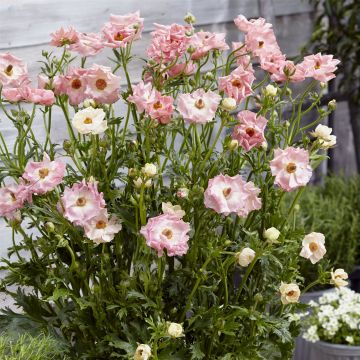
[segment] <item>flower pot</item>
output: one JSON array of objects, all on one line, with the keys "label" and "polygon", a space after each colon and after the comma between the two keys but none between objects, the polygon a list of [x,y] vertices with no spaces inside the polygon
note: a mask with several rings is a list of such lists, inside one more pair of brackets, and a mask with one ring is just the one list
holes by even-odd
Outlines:
[{"label": "flower pot", "polygon": [[310,345],[310,355],[309,359],[326,360],[360,360],[360,346],[354,346],[333,344],[321,341],[316,342]]},{"label": "flower pot", "polygon": [[354,270],[349,276],[349,277],[351,281],[351,289],[355,291],[360,293],[360,265],[356,266]]}]

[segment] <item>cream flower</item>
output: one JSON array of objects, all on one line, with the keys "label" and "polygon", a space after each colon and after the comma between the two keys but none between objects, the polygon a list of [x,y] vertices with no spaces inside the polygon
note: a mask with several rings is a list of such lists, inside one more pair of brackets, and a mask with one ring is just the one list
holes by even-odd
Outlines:
[{"label": "cream flower", "polygon": [[237,106],[236,100],[232,98],[228,97],[223,99],[220,105],[222,109],[229,111],[235,110]]},{"label": "cream flower", "polygon": [[332,270],[331,273],[331,277],[330,284],[332,284],[336,286],[337,287],[341,287],[349,285],[347,284],[349,283],[345,280],[348,279],[348,274],[342,269],[337,269],[333,272]]},{"label": "cream flower", "polygon": [[321,148],[326,149],[336,145],[336,137],[335,135],[331,135],[332,131],[332,127],[331,129],[330,127],[320,124],[315,128],[315,131],[310,133],[312,136],[317,138],[321,146]]},{"label": "cream flower", "polygon": [[300,290],[297,284],[291,283],[284,283],[282,281],[279,290],[281,294],[281,302],[284,304],[294,303],[298,302],[300,295]]},{"label": "cream flower", "polygon": [[183,329],[182,325],[178,323],[170,323],[167,331],[170,336],[174,338],[178,338],[184,336]]},{"label": "cream flower", "polygon": [[162,210],[164,214],[167,214],[174,215],[181,219],[186,214],[184,210],[183,211],[180,205],[174,205],[170,202],[163,202],[162,205]]},{"label": "cream flower", "polygon": [[139,344],[137,348],[134,355],[134,360],[147,360],[150,358],[151,354],[151,349],[149,345],[145,344]]},{"label": "cream flower", "polygon": [[155,164],[150,163],[146,163],[144,167],[142,168],[142,172],[145,176],[150,177],[154,177],[157,173],[157,168]]},{"label": "cream flower", "polygon": [[105,112],[101,109],[95,109],[91,107],[88,107],[76,113],[72,121],[72,124],[80,134],[100,134],[104,132],[108,128],[107,123],[105,119]]},{"label": "cream flower", "polygon": [[247,267],[254,259],[256,254],[255,251],[250,248],[246,247],[239,252],[235,254],[236,259],[239,265],[243,267]]},{"label": "cream flower", "polygon": [[325,236],[321,233],[313,232],[305,236],[302,242],[302,249],[300,253],[300,256],[310,260],[312,264],[314,264],[318,262],[318,261],[322,259],[326,252],[325,243]]},{"label": "cream flower", "polygon": [[263,234],[265,239],[272,243],[278,242],[277,241],[280,235],[280,231],[274,227],[273,227],[266,229]]},{"label": "cream flower", "polygon": [[266,93],[264,94],[271,97],[275,97],[277,93],[277,88],[270,84],[266,86],[264,92]]}]

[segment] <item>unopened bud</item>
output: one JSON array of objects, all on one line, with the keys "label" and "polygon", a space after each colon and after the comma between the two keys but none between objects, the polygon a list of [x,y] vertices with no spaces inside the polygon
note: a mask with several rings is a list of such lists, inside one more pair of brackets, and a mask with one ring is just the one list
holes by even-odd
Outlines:
[{"label": "unopened bud", "polygon": [[224,98],[221,103],[221,108],[222,108],[227,111],[231,111],[235,109],[236,109],[237,105],[236,100],[232,98]]},{"label": "unopened bud", "polygon": [[268,145],[267,141],[263,141],[260,146],[263,151],[266,151],[268,149]]},{"label": "unopened bud", "polygon": [[238,140],[234,139],[233,139],[229,142],[228,146],[229,150],[236,150],[238,148],[239,144]]},{"label": "unopened bud", "polygon": [[128,171],[128,176],[131,177],[135,177],[137,174],[137,170],[134,168],[129,168]]},{"label": "unopened bud", "polygon": [[186,198],[188,196],[189,192],[189,190],[188,189],[183,187],[184,188],[179,188],[177,191],[176,195],[178,196],[176,197],[182,198]]},{"label": "unopened bud", "polygon": [[146,181],[144,185],[146,189],[147,188],[150,188],[152,185],[152,180],[150,179]]},{"label": "unopened bud", "polygon": [[143,182],[141,178],[140,177],[135,180],[133,180],[133,181],[135,188],[140,189],[142,185]]},{"label": "unopened bud", "polygon": [[91,99],[85,99],[83,103],[83,106],[86,108],[90,107],[95,108],[96,108],[97,104],[96,104],[95,100]]},{"label": "unopened bud", "polygon": [[270,97],[275,97],[277,93],[277,88],[274,86],[270,84],[266,86],[264,90],[265,95],[269,96]]},{"label": "unopened bud", "polygon": [[194,24],[196,21],[196,17],[191,13],[189,12],[185,15],[184,20],[185,22],[189,24]]},{"label": "unopened bud", "polygon": [[328,106],[329,110],[334,111],[336,109],[337,105],[336,100],[334,99],[330,101],[329,100]]},{"label": "unopened bud", "polygon": [[46,230],[51,233],[52,232],[54,232],[55,228],[55,227],[54,223],[50,222],[46,222],[45,225]]},{"label": "unopened bud", "polygon": [[214,74],[211,72],[206,72],[204,76],[204,79],[211,81],[214,79]]},{"label": "unopened bud", "polygon": [[68,140],[64,140],[63,143],[63,148],[65,151],[69,151],[70,150],[72,145],[71,143],[72,142]]},{"label": "unopened bud", "polygon": [[154,177],[157,173],[157,168],[155,164],[150,163],[146,163],[144,167],[142,168],[142,172],[145,176],[150,177]]},{"label": "unopened bud", "polygon": [[187,51],[189,54],[193,54],[196,50],[194,46],[190,45],[187,50]]}]

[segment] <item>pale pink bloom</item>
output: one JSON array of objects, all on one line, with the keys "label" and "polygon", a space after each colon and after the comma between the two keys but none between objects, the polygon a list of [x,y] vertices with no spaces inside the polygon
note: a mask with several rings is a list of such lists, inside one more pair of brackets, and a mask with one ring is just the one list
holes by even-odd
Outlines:
[{"label": "pale pink bloom", "polygon": [[192,93],[188,93],[179,95],[178,100],[178,104],[177,109],[183,117],[185,121],[192,123],[204,124],[213,120],[215,116],[218,107],[221,101],[221,96],[211,91],[206,92],[201,88]]},{"label": "pale pink bloom", "polygon": [[258,196],[261,191],[251,182],[245,182],[240,175],[230,176],[221,174],[212,179],[209,180],[208,186],[204,194],[204,202],[206,207],[211,209],[220,214],[228,215],[231,213],[235,213],[242,217],[246,217],[251,211],[261,209],[261,200]]},{"label": "pale pink bloom", "polygon": [[144,19],[140,17],[140,11],[135,11],[137,12],[127,14],[125,15],[117,15],[111,14],[110,17],[110,22],[114,24],[121,25],[128,28],[132,28],[132,29],[136,30],[134,35],[132,41],[140,39],[143,28]]},{"label": "pale pink bloom", "polygon": [[127,97],[127,101],[128,101],[135,104],[138,112],[142,112],[146,109],[155,101],[156,91],[151,83],[146,83],[145,85],[143,81],[141,81],[136,85],[132,85],[132,92],[133,94]]},{"label": "pale pink bloom", "polygon": [[167,26],[165,25],[155,24],[155,31],[151,32],[152,38],[151,43],[147,50],[147,55],[155,61],[159,63],[167,63],[172,61],[180,57],[185,53],[189,46],[190,41],[190,37],[186,33],[192,29],[192,27],[175,24]]},{"label": "pale pink bloom", "polygon": [[22,222],[22,216],[20,210],[16,210],[10,213],[5,216],[7,220],[7,221],[11,222],[20,223]]},{"label": "pale pink bloom", "polygon": [[168,124],[171,120],[174,108],[173,107],[173,103],[174,99],[170,96],[165,96],[158,92],[156,92],[154,100],[146,109],[146,111],[151,118],[155,120],[156,120],[162,124]]},{"label": "pale pink bloom", "polygon": [[275,184],[279,185],[284,190],[289,192],[298,188],[306,185],[309,181],[312,175],[312,169],[309,162],[309,152],[303,149],[293,147],[289,147],[284,150],[280,149],[275,149],[274,154],[274,159],[270,162],[270,166],[272,174],[275,178]]},{"label": "pale pink bloom", "polygon": [[50,87],[50,79],[44,74],[39,74],[38,77],[38,88],[41,89],[49,89]]},{"label": "pale pink bloom", "polygon": [[247,18],[243,15],[238,15],[238,17],[234,19],[234,22],[236,26],[237,26],[239,30],[245,33],[256,30],[258,28],[262,28],[265,30],[271,29],[272,27],[271,23],[266,23],[266,20],[263,18],[253,19],[247,20]]},{"label": "pale pink bloom", "polygon": [[26,85],[30,83],[27,66],[22,60],[16,57],[9,53],[0,53],[0,85],[4,88],[8,87],[12,88],[19,87],[23,85]]},{"label": "pale pink bloom", "polygon": [[119,99],[120,85],[120,77],[113,74],[110,67],[107,67],[94,64],[88,71],[86,76],[87,86],[85,93],[87,96],[102,104],[111,104],[115,102]]},{"label": "pale pink bloom", "polygon": [[245,69],[241,64],[233,71],[227,76],[219,78],[219,90],[224,91],[227,96],[235,99],[238,103],[242,100],[251,95],[253,91],[251,87],[253,82],[255,79],[254,72],[251,66],[249,66]]},{"label": "pale pink bloom", "polygon": [[254,146],[259,146],[266,140],[264,136],[264,131],[267,124],[267,120],[261,115],[257,116],[257,114],[249,110],[245,110],[238,113],[237,117],[239,120],[239,125],[236,125],[233,130],[232,137],[238,141],[240,146],[244,148],[245,152],[251,150]]},{"label": "pale pink bloom", "polygon": [[105,209],[104,210],[84,224],[85,235],[96,244],[105,243],[112,241],[117,233],[122,229],[122,227],[117,217],[113,216],[109,217]]},{"label": "pale pink bloom", "polygon": [[192,61],[188,61],[190,62],[176,64],[170,68],[167,72],[167,75],[172,78],[177,76],[182,75],[188,76],[193,74],[196,72],[197,68],[197,67]]},{"label": "pale pink bloom", "polygon": [[238,65],[242,65],[246,69],[249,65],[251,61],[251,58],[247,49],[245,45],[241,42],[232,42],[232,50],[234,53],[235,58],[236,56],[236,61]]},{"label": "pale pink bloom", "polygon": [[55,101],[54,93],[50,90],[31,88],[28,86],[24,86],[17,88],[9,88],[3,89],[2,94],[4,98],[10,102],[27,102],[47,106],[51,106]]},{"label": "pale pink bloom", "polygon": [[176,196],[180,198],[187,198],[189,194],[189,190],[188,189],[183,187],[184,188],[179,188],[176,193]]},{"label": "pale pink bloom", "polygon": [[156,250],[160,258],[163,254],[165,248],[168,256],[183,256],[188,250],[188,243],[189,237],[188,233],[190,230],[190,225],[174,215],[164,214],[149,219],[146,225],[141,228],[140,233],[146,238],[146,244]]},{"label": "pale pink bloom", "polygon": [[326,253],[325,242],[325,236],[321,233],[313,232],[306,235],[302,242],[302,249],[299,255],[310,260],[312,264],[314,264],[321,260]]},{"label": "pale pink bloom", "polygon": [[291,82],[301,82],[305,80],[305,74],[302,67],[298,65],[295,65],[292,61],[286,60],[284,61],[280,61],[278,64],[278,69],[271,75],[271,79],[276,82],[284,82],[287,80]]},{"label": "pale pink bloom", "polygon": [[327,82],[332,79],[336,77],[334,73],[337,69],[337,65],[341,62],[338,60],[333,58],[333,55],[322,55],[321,53],[317,53],[317,54],[304,57],[303,62],[298,65],[304,73],[306,77],[311,77],[321,82]]},{"label": "pale pink bloom", "polygon": [[280,53],[272,53],[265,56],[260,59],[260,67],[264,70],[272,74],[277,73],[279,74],[280,70],[279,71],[280,67],[284,67],[286,59],[285,55],[279,52]]},{"label": "pale pink bloom", "polygon": [[18,184],[14,184],[0,188],[0,216],[12,217],[16,211],[24,207],[25,202],[32,203],[32,196],[28,186],[22,183]]},{"label": "pale pink bloom", "polygon": [[71,26],[70,25],[66,31],[63,27],[50,34],[51,38],[51,40],[50,45],[58,47],[61,47],[65,45],[69,45],[73,44],[77,42],[79,38],[79,35],[75,28]]},{"label": "pale pink bloom", "polygon": [[77,42],[72,44],[69,48],[70,50],[76,52],[82,57],[94,56],[100,53],[104,47],[101,36],[99,34],[93,33],[81,33],[79,34],[78,35],[78,40]]},{"label": "pale pink bloom", "polygon": [[195,52],[191,54],[191,59],[197,60],[205,56],[212,50],[228,50],[229,46],[226,44],[225,39],[226,33],[215,33],[200,31],[196,33],[191,37],[190,45],[195,49]]},{"label": "pale pink bloom", "polygon": [[29,183],[29,188],[33,193],[40,194],[44,194],[52,190],[61,183],[65,174],[66,168],[66,164],[59,160],[51,161],[48,155],[45,153],[43,157],[43,161],[39,162],[32,161],[27,163],[24,174],[21,176]]},{"label": "pale pink bloom", "polygon": [[61,204],[64,211],[64,217],[76,225],[84,226],[94,217],[103,211],[104,211],[105,205],[103,194],[98,192],[97,186],[97,182],[87,182],[84,180],[80,183],[76,183],[70,188],[65,189],[61,198]]}]

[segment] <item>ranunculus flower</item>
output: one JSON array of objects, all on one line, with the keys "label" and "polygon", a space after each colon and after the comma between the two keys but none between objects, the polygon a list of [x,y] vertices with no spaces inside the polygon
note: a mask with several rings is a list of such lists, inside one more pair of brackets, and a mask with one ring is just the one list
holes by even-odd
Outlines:
[{"label": "ranunculus flower", "polygon": [[156,92],[154,100],[146,109],[146,111],[151,118],[158,121],[159,123],[164,124],[168,124],[171,120],[172,115],[174,110],[173,105],[174,100],[171,96],[161,95],[161,93],[157,92]]},{"label": "ranunculus flower", "polygon": [[274,86],[270,84],[266,86],[264,90],[265,95],[271,97],[275,97],[277,95],[277,91],[278,89]]},{"label": "ranunculus flower", "polygon": [[278,66],[277,70],[273,72],[271,76],[271,80],[277,82],[284,82],[288,80],[288,81],[293,82],[301,82],[305,80],[305,74],[302,67],[298,64],[299,65],[295,65],[292,61],[288,60],[283,60],[285,61],[281,61],[276,65]]},{"label": "ranunculus flower", "polygon": [[229,49],[229,46],[226,44],[225,39],[226,33],[215,33],[200,31],[197,32],[191,37],[190,44],[195,50],[191,55],[191,60],[197,60],[205,56],[212,50],[219,50],[223,51]]},{"label": "ranunculus flower", "polygon": [[251,182],[245,182],[240,175],[238,175],[231,177],[227,175],[219,175],[214,178],[209,180],[208,186],[204,194],[204,202],[206,207],[212,209],[218,213],[228,215],[231,213],[235,213],[241,217],[246,217],[251,211],[261,209],[261,200],[258,196],[261,191]]},{"label": "ranunculus flower", "polygon": [[343,269],[339,268],[334,271],[331,271],[331,277],[330,284],[332,284],[336,286],[337,287],[341,287],[346,286],[348,285],[348,281],[345,280],[348,279],[348,275]]},{"label": "ranunculus flower", "polygon": [[240,65],[233,71],[227,76],[219,78],[219,91],[224,91],[227,96],[235,99],[238,103],[242,100],[251,95],[253,92],[251,87],[253,82],[255,79],[254,73],[251,64],[245,69],[244,66]]},{"label": "ranunculus flower", "polygon": [[117,217],[113,216],[109,217],[106,210],[104,210],[84,224],[85,235],[96,244],[105,243],[112,241],[117,233],[122,229],[122,227]]},{"label": "ranunculus flower", "polygon": [[30,82],[28,74],[27,65],[20,59],[16,57],[9,53],[0,53],[0,85],[4,88],[8,87],[12,88],[16,88],[25,85],[29,84]]},{"label": "ranunculus flower", "polygon": [[140,233],[145,237],[147,245],[151,247],[157,251],[159,257],[162,255],[165,248],[168,256],[180,256],[185,254],[188,250],[188,243],[189,237],[188,233],[190,230],[190,225],[182,220],[178,216],[166,214],[164,214],[149,219],[147,224],[141,228]]},{"label": "ranunculus flower", "polygon": [[63,27],[50,34],[51,38],[51,40],[50,45],[58,47],[61,47],[65,45],[69,45],[77,43],[77,42],[79,38],[79,34],[75,28],[71,26],[70,25],[66,31]]},{"label": "ranunculus flower", "polygon": [[50,90],[38,89],[31,88],[28,86],[23,86],[18,88],[9,88],[3,89],[2,94],[4,98],[10,102],[27,102],[47,106],[51,106],[55,101],[54,93]]},{"label": "ranunculus flower", "polygon": [[221,100],[221,96],[211,91],[204,92],[206,91],[201,88],[192,93],[188,93],[179,95],[178,100],[178,104],[177,108],[179,112],[183,117],[185,121],[192,123],[205,124],[203,123],[209,122],[214,119],[216,112]]},{"label": "ranunculus flower", "polygon": [[313,232],[306,235],[302,242],[302,249],[299,255],[310,260],[313,265],[322,259],[326,252],[325,243],[325,236],[321,233]]},{"label": "ranunculus flower", "polygon": [[100,134],[104,132],[108,127],[107,122],[105,118],[105,113],[103,109],[99,108],[95,109],[91,107],[89,107],[79,111],[75,114],[73,119],[72,124],[77,131],[82,134]]},{"label": "ranunculus flower", "polygon": [[252,249],[248,247],[244,247],[240,252],[236,253],[235,257],[238,264],[243,267],[247,267],[254,259],[256,255],[255,251]]},{"label": "ranunculus flower", "polygon": [[248,20],[244,15],[240,14],[234,20],[235,25],[237,26],[239,30],[245,33],[256,30],[256,28],[264,28],[264,30],[270,29],[273,26],[269,23],[266,23],[266,21],[264,18],[252,19]]},{"label": "ranunculus flower", "polygon": [[76,225],[82,226],[86,226],[91,219],[99,215],[99,213],[103,212],[105,208],[105,202],[103,198],[103,194],[98,192],[97,183],[92,181],[87,182],[84,180],[80,183],[76,183],[70,188],[65,189],[61,198],[61,205],[63,209],[63,214],[65,218]]},{"label": "ranunculus flower", "polygon": [[145,344],[139,344],[137,348],[134,355],[134,360],[149,360],[152,354],[151,353],[151,349],[149,345]]},{"label": "ranunculus flower", "polygon": [[235,99],[231,98],[224,98],[221,102],[220,107],[225,110],[227,111],[231,111],[236,109],[237,108],[237,104]]},{"label": "ranunculus flower", "polygon": [[164,214],[167,214],[176,216],[181,219],[182,218],[184,217],[186,213],[185,212],[181,207],[180,205],[174,205],[170,202],[163,202],[162,205],[162,210]]},{"label": "ranunculus flower", "polygon": [[176,338],[183,337],[184,335],[183,331],[183,327],[182,325],[178,323],[173,323],[173,322],[168,325],[168,329],[167,331],[170,337]]},{"label": "ranunculus flower", "polygon": [[43,157],[43,161],[39,162],[32,161],[27,163],[24,174],[22,176],[29,184],[29,188],[33,193],[42,194],[51,191],[62,182],[66,169],[66,164],[59,160],[51,161],[48,155],[45,153]]},{"label": "ranunculus flower", "polygon": [[136,85],[132,85],[132,90],[133,94],[127,97],[127,101],[128,101],[136,105],[137,111],[141,113],[142,112],[146,109],[148,109],[150,105],[154,102],[156,94],[156,90],[152,88],[152,84],[150,82],[145,84],[142,80],[141,82],[140,82]]},{"label": "ranunculus flower", "polygon": [[0,188],[0,216],[12,217],[16,211],[20,209],[24,206],[25,202],[31,203],[32,199],[31,191],[30,191],[28,186],[27,186],[22,183],[14,184],[6,186]]},{"label": "ranunculus flower", "polygon": [[146,163],[144,167],[142,167],[142,170],[141,170],[144,175],[148,177],[154,177],[157,173],[157,166],[154,164],[150,163]]},{"label": "ranunculus flower", "polygon": [[284,54],[280,53],[271,53],[262,57],[260,60],[260,67],[264,70],[272,74],[281,72],[279,71],[280,67],[283,67],[284,62],[286,61],[286,57]]},{"label": "ranunculus flower", "polygon": [[193,74],[196,72],[197,66],[191,61],[189,61],[185,63],[180,63],[176,64],[170,68],[167,72],[168,76],[172,78],[177,76],[179,75],[183,75],[188,76]]},{"label": "ranunculus flower", "polygon": [[309,152],[303,149],[293,147],[289,147],[284,150],[280,149],[275,149],[274,154],[274,159],[270,161],[270,166],[272,174],[275,178],[275,184],[279,185],[284,191],[290,191],[306,185],[309,181],[312,175],[312,169],[309,162]]},{"label": "ranunculus flower", "polygon": [[264,132],[265,128],[267,124],[267,120],[261,115],[257,116],[257,114],[248,110],[244,110],[238,113],[237,117],[240,123],[234,127],[232,134],[232,138],[237,140],[241,146],[246,152],[250,150],[254,147],[261,145],[265,141]]},{"label": "ranunculus flower", "polygon": [[332,131],[332,128],[326,126],[321,124],[320,124],[314,129],[316,130],[310,133],[312,136],[317,138],[320,144],[322,149],[327,149],[332,146],[336,145],[336,137],[335,135],[331,135]]},{"label": "ranunculus flower", "polygon": [[298,302],[300,295],[300,290],[297,284],[291,283],[285,283],[281,282],[281,286],[280,286],[279,290],[281,294],[281,301],[285,306],[285,304],[294,303]]},{"label": "ranunculus flower", "polygon": [[78,40],[77,42],[72,44],[69,48],[70,50],[78,53],[81,57],[85,57],[94,56],[98,54],[103,50],[104,46],[102,42],[102,39],[100,35],[95,33],[79,33],[78,36]]},{"label": "ranunculus flower", "polygon": [[263,234],[265,239],[266,239],[270,242],[273,243],[277,241],[280,235],[280,231],[274,227],[272,227],[267,229],[266,229]]}]

